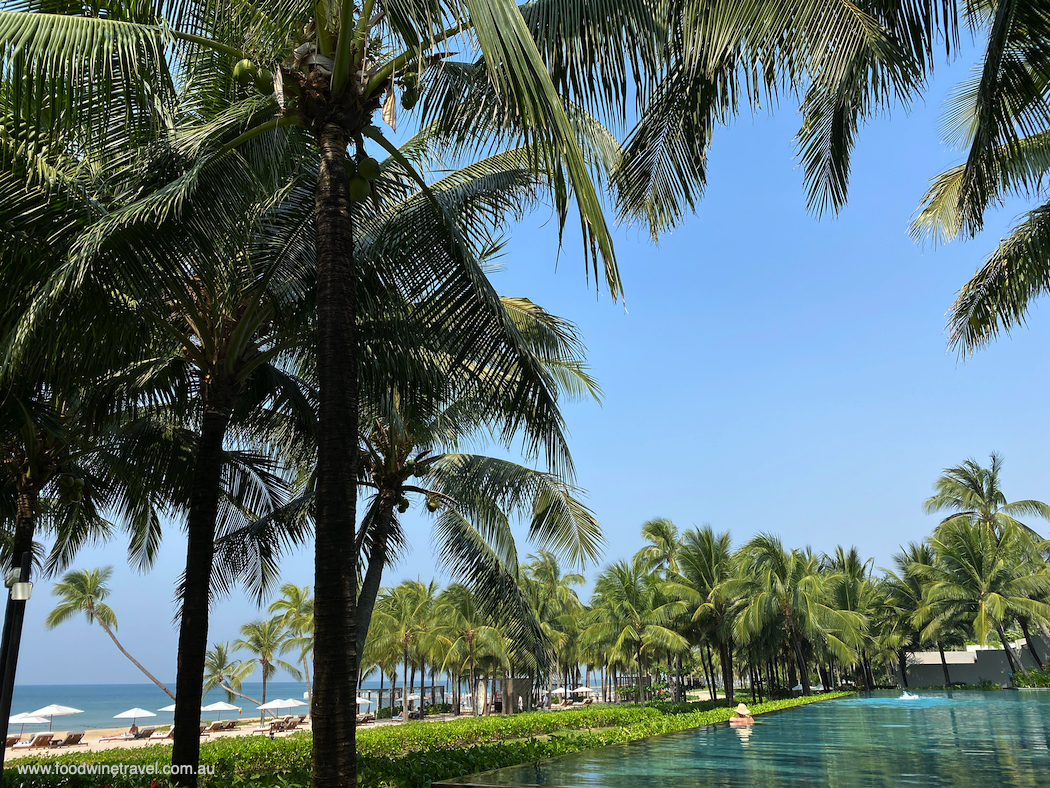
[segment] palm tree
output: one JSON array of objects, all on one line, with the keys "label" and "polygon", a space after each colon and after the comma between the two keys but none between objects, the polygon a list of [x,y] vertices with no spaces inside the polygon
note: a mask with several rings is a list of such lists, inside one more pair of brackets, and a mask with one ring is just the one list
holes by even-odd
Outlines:
[{"label": "palm tree", "polygon": [[912,569],[927,586],[926,594],[934,610],[941,607],[953,612],[965,621],[973,636],[984,646],[991,631],[998,633],[1012,671],[1024,670],[1023,665],[1016,660],[1004,631],[1004,622],[1019,615],[1042,622],[1050,621],[1050,606],[1042,600],[1050,589],[1050,574],[1043,564],[1041,571],[1018,571],[1017,567],[1035,552],[1035,546],[1024,531],[1013,526],[1000,533],[984,522],[970,523],[960,517],[941,525],[928,542],[937,560],[930,566],[917,565]]},{"label": "palm tree", "polygon": [[809,551],[795,550],[787,551],[777,537],[763,533],[749,541],[741,551],[741,574],[734,586],[734,593],[746,601],[735,624],[736,635],[743,643],[760,636],[763,630],[771,625],[783,628],[797,665],[804,695],[811,694],[808,665],[805,656],[806,646],[811,644],[825,645],[841,659],[848,659],[852,653],[849,642],[856,642],[864,618],[854,612],[837,610],[827,603],[827,577],[821,572],[818,559]]},{"label": "palm tree", "polygon": [[268,680],[274,676],[278,669],[283,669],[297,680],[303,678],[300,672],[294,665],[278,658],[292,648],[290,642],[293,636],[288,632],[279,618],[250,622],[243,625],[240,630],[242,637],[233,642],[234,651],[245,650],[254,655],[254,659],[246,660],[246,664],[260,667],[262,682],[262,702],[266,703],[266,689]]},{"label": "palm tree", "polygon": [[604,570],[596,580],[594,597],[591,602],[594,620],[583,633],[584,644],[599,641],[611,644],[614,649],[630,651],[637,662],[637,688],[639,701],[645,705],[643,673],[646,669],[646,657],[652,657],[660,652],[677,651],[688,647],[686,640],[668,625],[685,610],[683,603],[666,599],[661,592],[659,579],[646,569],[647,561],[642,557],[636,556],[631,562],[619,561]]},{"label": "palm tree", "polygon": [[260,705],[261,701],[241,693],[242,684],[255,670],[255,662],[230,659],[231,650],[228,643],[216,643],[207,653],[204,689],[205,696],[212,688],[219,687],[227,693],[227,700],[232,703],[236,696]]},{"label": "palm tree", "polygon": [[175,701],[175,695],[128,652],[116,638],[114,631],[117,627],[116,613],[103,601],[111,592],[106,585],[113,573],[113,567],[88,570],[74,570],[66,573],[61,580],[52,586],[52,595],[60,597],[61,601],[45,618],[45,627],[52,629],[81,613],[85,614],[89,625],[96,621],[110,638],[121,653],[129,660],[148,678]]},{"label": "palm tree", "polygon": [[960,289],[949,311],[949,344],[966,355],[991,342],[1001,332],[1025,323],[1032,301],[1046,293],[1050,279],[1050,208],[1042,185],[1050,169],[1047,152],[1050,141],[1050,109],[1043,86],[1050,73],[1050,58],[1038,43],[1050,38],[1050,23],[1041,4],[1030,0],[998,0],[982,4],[980,14],[969,15],[987,30],[987,44],[981,60],[978,78],[964,83],[954,92],[945,114],[951,139],[967,152],[965,162],[935,177],[930,185],[911,229],[918,239],[944,240],[973,238],[983,229],[985,212],[1011,195],[1037,202],[988,257],[974,276]]},{"label": "palm tree", "polygon": [[418,581],[405,581],[380,596],[377,602],[374,615],[382,638],[397,645],[400,651],[403,674],[403,720],[408,721],[408,697],[410,690],[408,674],[411,666],[414,676],[413,657],[429,630],[436,593],[436,586],[432,580],[429,585]]},{"label": "palm tree", "polygon": [[985,469],[973,459],[967,459],[962,465],[946,468],[934,485],[936,493],[924,503],[924,510],[927,514],[947,510],[951,513],[941,521],[941,525],[960,520],[974,524],[982,523],[1000,534],[1014,527],[1022,528],[1038,538],[1033,530],[1015,518],[1023,516],[1034,516],[1050,520],[1050,506],[1037,500],[1007,501],[1001,489],[1000,476],[1003,461],[1000,454],[993,452],[990,457],[990,465]]},{"label": "palm tree", "polygon": [[[736,575],[729,532],[716,533],[709,524],[697,529],[690,529],[683,535],[677,558],[678,574],[668,576],[667,593],[685,603],[696,633],[713,644],[718,653],[723,673],[723,683],[729,700],[734,699],[733,662],[733,624],[740,606],[738,600],[731,594],[732,582]],[[713,694],[715,690],[713,681],[711,687]]]},{"label": "palm tree", "polygon": [[642,537],[650,543],[639,552],[645,556],[652,569],[661,569],[669,573],[674,573],[678,571],[677,557],[680,545],[678,529],[671,520],[664,518],[657,518],[642,524]]},{"label": "palm tree", "polygon": [[313,600],[309,593],[309,586],[301,587],[291,583],[284,583],[280,590],[282,597],[276,600],[269,606],[268,611],[273,614],[278,614],[281,622],[293,637],[289,641],[290,648],[299,648],[299,659],[302,665],[307,686],[308,700],[312,702],[312,697],[309,667],[313,641]]},{"label": "palm tree", "polygon": [[472,714],[476,716],[480,713],[477,701],[477,659],[495,653],[500,647],[502,636],[469,588],[462,584],[452,583],[442,592],[440,599],[442,618],[439,628],[439,636],[446,644],[448,655],[441,669],[446,670],[465,663],[468,669]]}]

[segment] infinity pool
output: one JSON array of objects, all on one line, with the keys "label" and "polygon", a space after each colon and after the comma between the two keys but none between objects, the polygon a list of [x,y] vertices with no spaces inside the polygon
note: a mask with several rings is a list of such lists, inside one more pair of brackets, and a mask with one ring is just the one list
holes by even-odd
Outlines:
[{"label": "infinity pool", "polygon": [[446,783],[463,786],[540,786],[555,788],[686,788],[742,786],[749,788],[820,786],[834,788],[913,785],[998,787],[1050,786],[1050,692],[921,692],[918,700],[900,700],[900,692],[880,692],[821,702],[759,717],[752,729],[716,725],[588,751],[523,766],[490,771]]}]

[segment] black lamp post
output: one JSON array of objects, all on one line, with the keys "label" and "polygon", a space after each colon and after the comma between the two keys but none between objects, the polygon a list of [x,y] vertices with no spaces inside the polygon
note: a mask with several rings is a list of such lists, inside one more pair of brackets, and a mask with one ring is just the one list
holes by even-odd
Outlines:
[{"label": "black lamp post", "polygon": [[0,782],[2,782],[3,767],[6,751],[6,730],[11,711],[13,690],[26,602],[31,597],[32,585],[29,581],[31,560],[31,551],[27,551],[21,555],[21,565],[12,569],[7,576],[5,584],[9,590],[2,634],[0,638],[0,720],[5,722],[4,736],[0,738]]}]

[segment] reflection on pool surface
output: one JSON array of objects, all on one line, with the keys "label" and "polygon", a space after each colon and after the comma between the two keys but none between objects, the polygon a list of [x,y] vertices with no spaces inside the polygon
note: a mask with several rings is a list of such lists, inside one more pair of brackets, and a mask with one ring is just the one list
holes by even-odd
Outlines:
[{"label": "reflection on pool surface", "polygon": [[918,700],[900,700],[900,692],[879,692],[826,701],[758,717],[753,729],[718,725],[585,752],[528,765],[497,770],[453,781],[456,785],[622,788],[726,786],[770,787],[831,786],[838,788],[911,785],[932,786],[1050,786],[1050,692],[919,692]]}]

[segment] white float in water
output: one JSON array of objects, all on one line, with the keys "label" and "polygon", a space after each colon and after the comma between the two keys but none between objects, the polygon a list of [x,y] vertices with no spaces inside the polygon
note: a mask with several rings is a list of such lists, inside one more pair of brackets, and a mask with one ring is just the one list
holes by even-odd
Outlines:
[{"label": "white float in water", "polygon": [[920,699],[920,696],[913,694],[911,694],[906,691],[904,691],[900,697],[901,700],[915,700]]}]

